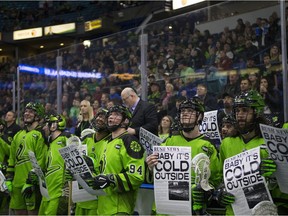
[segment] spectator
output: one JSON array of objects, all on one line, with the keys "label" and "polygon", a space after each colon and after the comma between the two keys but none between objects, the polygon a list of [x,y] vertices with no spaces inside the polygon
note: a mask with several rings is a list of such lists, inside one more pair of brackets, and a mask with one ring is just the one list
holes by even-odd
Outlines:
[{"label": "spectator", "polygon": [[218,109],[216,97],[208,93],[207,86],[205,84],[201,84],[201,83],[197,85],[197,91],[196,95],[203,103],[205,108],[205,112],[209,111],[216,110]]},{"label": "spectator", "polygon": [[140,78],[138,77],[134,77],[133,80],[133,82],[132,86],[135,91],[136,91],[138,96],[141,97],[142,85],[141,87]]},{"label": "spectator", "polygon": [[235,30],[237,33],[238,34],[243,34],[245,30],[246,27],[244,23],[242,18],[239,18],[237,21],[237,26],[236,24]]},{"label": "spectator", "polygon": [[257,73],[253,71],[252,71],[248,74],[248,78],[251,84],[251,89],[258,91],[260,82],[259,79],[258,73]]},{"label": "spectator", "polygon": [[109,93],[110,97],[109,95],[110,100],[120,101],[119,102],[120,104],[121,98],[121,97],[117,90],[117,88],[112,86],[110,89],[110,95]]},{"label": "spectator", "polygon": [[75,127],[78,120],[78,117],[80,113],[80,101],[78,99],[74,99],[72,105],[72,106],[69,111],[69,118],[71,119],[72,123],[72,127]]},{"label": "spectator", "polygon": [[135,91],[131,88],[127,87],[122,90],[121,95],[122,100],[125,106],[129,109],[132,114],[131,125],[127,130],[129,134],[139,137],[140,126],[152,133],[156,135],[158,134],[158,127],[157,114],[155,106],[147,102],[140,99]]},{"label": "spectator", "polygon": [[[219,54],[220,54],[219,62],[217,62],[216,61],[216,65],[217,69],[221,71],[226,70],[232,69],[232,63],[233,63],[231,59],[227,56],[224,50],[221,50]],[[215,60],[217,61],[217,59]]]},{"label": "spectator", "polygon": [[173,96],[175,96],[174,89],[174,88],[173,84],[169,83],[167,83],[166,86],[165,90],[166,89],[165,93],[161,96],[161,100],[162,102],[161,104],[162,110],[168,110],[168,105]]},{"label": "spectator", "polygon": [[188,66],[188,64],[186,60],[183,59],[179,61],[178,65],[179,71],[180,69],[179,75],[182,80],[188,79],[190,80],[194,80],[194,76],[193,76],[195,73],[194,69]]},{"label": "spectator", "polygon": [[156,82],[150,84],[150,90],[148,96],[148,102],[155,105],[156,107],[160,105],[161,98],[160,85]]},{"label": "spectator", "polygon": [[263,57],[263,65],[260,69],[261,73],[261,75],[267,77],[272,84],[273,86],[273,88],[278,88],[277,72],[279,72],[280,71],[282,66],[276,64],[272,64],[271,61],[270,55],[267,53],[265,53]]},{"label": "spectator", "polygon": [[98,100],[94,100],[93,104],[92,102],[93,113],[94,117],[97,113],[97,111],[100,107],[100,104]]},{"label": "spectator", "polygon": [[241,78],[240,87],[240,91],[241,93],[245,93],[251,90],[252,86],[251,87],[251,83],[248,77],[243,77]]},{"label": "spectator", "polygon": [[270,60],[271,64],[278,63],[282,62],[282,58],[281,51],[277,45],[273,45],[270,49]]},{"label": "spectator", "polygon": [[263,112],[268,118],[271,122],[274,125],[280,122],[282,122],[282,116],[283,112],[281,102],[281,95],[278,89],[273,89],[273,86],[269,83],[269,79],[265,77],[262,77],[260,83],[259,91],[261,95],[264,99],[265,103],[264,111]]},{"label": "spectator", "polygon": [[173,122],[173,118],[171,116],[167,115],[165,116],[163,116],[161,120],[159,125],[158,136],[163,140],[167,139],[171,134],[172,130],[171,132],[172,127],[171,129]]},{"label": "spectator", "polygon": [[3,132],[8,141],[8,143],[11,143],[13,138],[16,133],[22,129],[16,122],[16,117],[17,117],[15,112],[13,111],[8,111],[5,116],[5,118],[6,126],[4,132]]},{"label": "spectator", "polygon": [[92,120],[94,116],[93,113],[93,109],[90,104],[90,102],[86,100],[82,100],[80,104],[80,112],[78,120],[78,123],[75,129],[75,135],[79,137],[81,137],[81,133],[84,129],[91,128],[91,120]]},{"label": "spectator", "polygon": [[51,103],[47,102],[45,105],[45,114],[49,116],[53,114],[55,114],[55,112],[54,108]]},{"label": "spectator", "polygon": [[231,94],[227,93],[224,93],[222,97],[223,103],[224,108],[218,110],[217,116],[218,124],[220,127],[222,124],[222,120],[225,116],[230,115],[228,116],[233,116],[233,102],[234,98]]},{"label": "spectator", "polygon": [[164,73],[167,73],[173,77],[177,74],[174,73],[176,73],[177,65],[175,62],[175,60],[171,58],[170,57],[167,61],[167,63]]},{"label": "spectator", "polygon": [[103,108],[107,108],[107,104],[110,99],[110,97],[108,93],[102,93],[101,100],[101,107]]}]

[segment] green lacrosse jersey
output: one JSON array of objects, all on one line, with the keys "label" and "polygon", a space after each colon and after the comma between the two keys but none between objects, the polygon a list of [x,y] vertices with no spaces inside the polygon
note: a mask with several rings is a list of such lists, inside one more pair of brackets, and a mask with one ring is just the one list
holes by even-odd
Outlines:
[{"label": "green lacrosse jersey", "polygon": [[124,134],[112,140],[105,145],[104,153],[102,155],[100,162],[100,169],[101,173],[106,174],[113,174],[115,179],[116,185],[115,187],[111,186],[103,190],[108,194],[105,196],[98,196],[98,215],[111,215],[119,213],[126,214],[132,214],[134,210],[137,194],[138,189],[144,180],[145,172],[145,154],[144,156],[145,150],[144,149],[135,136],[124,133]]},{"label": "green lacrosse jersey", "polygon": [[83,140],[82,145],[86,144],[87,146],[87,155],[90,157],[95,159],[94,170],[95,168],[95,173],[96,175],[100,174],[99,166],[101,155],[103,154],[105,147],[105,146],[110,138],[111,138],[111,136],[110,134],[98,141],[94,141],[96,140],[95,138],[96,134],[92,134],[94,135],[88,136]]},{"label": "green lacrosse jersey", "polygon": [[[95,134],[87,136],[82,142],[82,145],[86,144],[87,146],[87,152],[88,156],[94,158],[95,160],[94,168],[95,174],[96,175],[100,174],[99,167],[100,157],[102,154],[104,150],[105,146],[108,141],[109,135],[98,141],[95,141],[95,138],[96,134]],[[76,208],[76,214],[78,210],[79,213],[83,211],[79,211],[79,208],[86,209],[97,209],[98,207],[98,201],[96,197],[95,196],[95,200],[80,202],[77,203]]]},{"label": "green lacrosse jersey", "polygon": [[[222,142],[220,146],[220,151],[221,171],[222,176],[223,174],[222,172],[223,168],[224,160],[231,157],[236,155],[244,151],[252,149],[258,147],[260,147],[260,154],[261,158],[267,158],[268,156],[268,152],[263,138],[255,137],[248,142],[246,144],[240,135],[236,137],[226,137],[226,138],[222,140]],[[226,207],[226,215],[234,215],[234,213],[231,205],[230,205]]]},{"label": "green lacrosse jersey", "polygon": [[9,157],[10,151],[10,145],[5,138],[1,136],[0,139],[0,164],[4,162],[8,162],[7,161]]},{"label": "green lacrosse jersey", "polygon": [[[205,153],[210,159],[210,167],[211,175],[209,179],[209,183],[215,187],[218,186],[219,182],[220,182],[219,163],[218,153],[215,147],[212,143],[211,140],[203,135],[201,135],[195,138],[191,139],[185,138],[182,133],[179,133],[168,138],[165,142],[160,145],[165,146],[174,146],[191,147],[191,157],[194,158],[197,154],[201,153]],[[195,175],[195,171],[192,171],[192,179],[194,179]]]},{"label": "green lacrosse jersey", "polygon": [[45,180],[49,196],[49,198],[47,198],[43,196],[42,200],[44,201],[48,201],[58,197],[62,196],[62,191],[64,184],[64,177],[65,167],[64,160],[61,155],[59,151],[59,149],[64,147],[66,146],[66,142],[70,135],[69,133],[63,132],[55,139],[50,142],[48,152],[46,155],[46,165]]},{"label": "green lacrosse jersey", "polygon": [[44,170],[45,164],[45,157],[47,153],[48,146],[45,143],[44,137],[42,133],[41,127],[40,126],[35,129],[30,131],[20,130],[14,137],[11,144],[10,151],[10,156],[8,162],[8,167],[7,171],[14,171],[13,187],[22,188],[25,183],[28,176],[29,171],[32,170],[32,165],[29,158],[28,152],[30,151],[34,152],[35,156],[40,167]]}]

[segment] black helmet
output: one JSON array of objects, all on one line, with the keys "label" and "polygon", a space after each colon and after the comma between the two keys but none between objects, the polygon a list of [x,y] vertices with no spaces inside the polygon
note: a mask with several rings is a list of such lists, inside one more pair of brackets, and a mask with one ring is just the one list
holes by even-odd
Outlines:
[{"label": "black helmet", "polygon": [[259,115],[263,113],[265,105],[264,99],[263,98],[258,92],[254,90],[250,90],[250,91],[243,93],[235,97],[234,102],[234,108],[239,107],[250,107],[254,109],[255,113],[255,114]]},{"label": "black helmet", "polygon": [[181,112],[182,109],[187,108],[192,108],[192,109],[201,113],[204,113],[205,110],[204,105],[200,98],[195,96],[194,98],[193,96],[193,98],[182,101],[179,106],[179,111]]},{"label": "black helmet", "polygon": [[118,112],[122,114],[124,120],[126,118],[130,121],[132,117],[132,114],[131,113],[126,107],[118,105],[114,105],[113,107],[109,108],[107,113],[107,117],[109,117],[109,115],[113,112]]},{"label": "black helmet", "polygon": [[[204,105],[200,98],[198,97],[193,97],[193,98],[186,100],[182,101],[179,106],[178,117],[179,124],[180,128],[181,129],[186,132],[192,131],[195,127],[197,124],[201,124],[204,114],[205,108],[204,110]],[[186,125],[182,123],[181,122],[181,118],[180,116],[182,109],[188,109],[186,108],[190,108],[196,111],[197,112],[196,117],[197,120],[198,118],[198,122],[194,122],[193,124]],[[201,117],[199,120],[199,116],[201,115]]]},{"label": "black helmet", "polygon": [[222,125],[225,123],[229,123],[233,125],[235,125],[237,122],[235,118],[231,115],[225,115],[227,116],[223,117],[222,121]]},{"label": "black helmet", "polygon": [[104,115],[106,119],[107,117],[108,110],[103,108],[99,108],[97,111],[96,115],[95,115],[91,121],[91,125],[94,130],[99,132],[100,131],[104,130],[105,128],[106,130],[106,125],[105,123],[107,122],[104,122],[105,126],[100,126],[99,128],[99,126],[96,122],[97,117],[100,115]]},{"label": "black helmet", "polygon": [[[112,132],[121,127],[123,128],[127,128],[129,126],[132,115],[130,111],[125,107],[123,106],[115,105],[109,109],[107,113],[107,121],[112,112],[117,112],[121,114],[123,118],[121,123],[117,125],[109,126],[108,122],[107,125],[108,130]],[[129,120],[128,124],[123,124],[123,122],[127,119]]]}]

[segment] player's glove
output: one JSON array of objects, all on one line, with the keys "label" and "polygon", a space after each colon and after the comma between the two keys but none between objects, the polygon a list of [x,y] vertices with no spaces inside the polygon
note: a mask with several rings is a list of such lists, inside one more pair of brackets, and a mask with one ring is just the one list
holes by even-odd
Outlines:
[{"label": "player's glove", "polygon": [[108,187],[111,186],[115,187],[116,184],[115,183],[114,175],[112,174],[105,175],[101,174],[95,177],[91,178],[85,180],[87,184],[95,190],[96,189],[103,189]]},{"label": "player's glove", "polygon": [[205,210],[207,203],[210,199],[212,196],[212,191],[206,191],[201,188],[200,184],[193,184],[192,187],[192,194],[193,206],[193,210],[197,212],[198,211],[200,211]]},{"label": "player's glove", "polygon": [[222,187],[218,188],[218,190],[216,192],[216,199],[218,203],[222,206],[227,207],[225,206],[230,205],[235,202],[235,196],[232,194],[226,191],[225,186],[224,188],[224,184]]},{"label": "player's glove", "polygon": [[27,184],[37,185],[39,184],[39,180],[37,175],[34,170],[33,168],[28,174],[28,177],[26,181]]},{"label": "player's glove", "polygon": [[11,193],[13,188],[12,185],[12,181],[10,180],[5,180],[5,184],[7,188],[7,190],[10,194]]},{"label": "player's glove", "polygon": [[271,177],[274,172],[276,171],[277,167],[277,166],[274,160],[270,158],[264,158],[266,159],[262,159],[260,165],[260,174],[265,177]]},{"label": "player's glove", "polygon": [[21,193],[24,198],[27,199],[31,198],[32,195],[35,189],[35,186],[31,184],[27,184],[26,182],[22,188]]},{"label": "player's glove", "polygon": [[73,181],[74,180],[74,176],[73,175],[70,171],[71,170],[66,169],[64,175],[65,181]]}]

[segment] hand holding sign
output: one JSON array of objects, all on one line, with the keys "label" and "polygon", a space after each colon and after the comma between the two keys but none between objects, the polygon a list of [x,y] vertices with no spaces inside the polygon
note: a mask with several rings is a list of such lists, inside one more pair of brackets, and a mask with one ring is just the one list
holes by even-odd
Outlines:
[{"label": "hand holding sign", "polygon": [[261,163],[260,164],[260,174],[265,177],[270,177],[272,176],[275,171],[276,173],[277,166],[274,160],[271,159],[273,158],[265,158],[267,159],[262,159]]},{"label": "hand holding sign", "polygon": [[103,175],[102,174],[95,177],[91,178],[85,180],[89,186],[90,188],[91,186],[94,190],[98,189],[102,189],[106,188],[110,186],[115,186],[115,181],[114,176],[113,174]]}]

